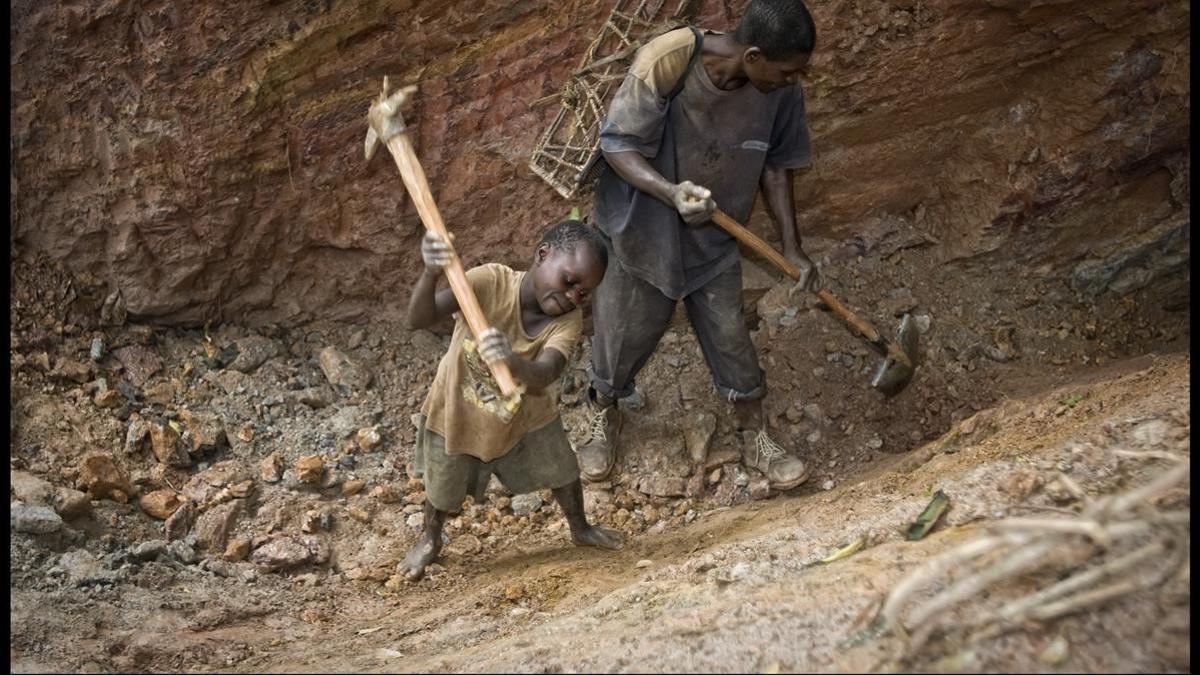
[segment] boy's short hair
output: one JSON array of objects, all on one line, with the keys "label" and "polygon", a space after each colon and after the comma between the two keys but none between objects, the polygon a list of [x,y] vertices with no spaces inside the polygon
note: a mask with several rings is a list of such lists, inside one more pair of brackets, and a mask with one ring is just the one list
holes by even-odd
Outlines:
[{"label": "boy's short hair", "polygon": [[608,250],[601,236],[593,227],[579,220],[568,219],[555,225],[545,232],[538,245],[547,244],[552,248],[564,251],[573,251],[578,244],[582,242],[588,246],[603,268],[606,269],[608,264]]},{"label": "boy's short hair", "polygon": [[759,48],[768,60],[780,60],[804,53],[811,53],[815,46],[815,25],[809,12],[801,0],[751,0],[733,36],[738,43]]}]

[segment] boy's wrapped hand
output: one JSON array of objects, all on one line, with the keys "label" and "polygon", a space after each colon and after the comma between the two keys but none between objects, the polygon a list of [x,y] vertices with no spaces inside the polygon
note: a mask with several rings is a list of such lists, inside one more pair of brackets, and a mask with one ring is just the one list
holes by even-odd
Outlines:
[{"label": "boy's wrapped hand", "polygon": [[449,265],[453,257],[453,250],[450,244],[442,239],[439,235],[431,230],[427,230],[422,240],[421,249],[423,260],[427,270],[435,274],[440,274],[445,267]]},{"label": "boy's wrapped hand", "polygon": [[511,346],[506,336],[499,329],[492,327],[483,332],[479,337],[478,353],[489,364],[503,361],[512,354]]}]

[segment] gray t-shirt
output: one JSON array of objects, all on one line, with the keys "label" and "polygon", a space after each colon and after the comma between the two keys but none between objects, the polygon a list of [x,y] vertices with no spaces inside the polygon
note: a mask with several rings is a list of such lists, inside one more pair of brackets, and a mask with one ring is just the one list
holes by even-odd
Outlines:
[{"label": "gray t-shirt", "polygon": [[[642,47],[614,99],[600,130],[600,146],[606,152],[638,151],[670,182],[688,180],[711,190],[718,207],[742,223],[751,214],[764,166],[795,168],[809,165],[811,155],[802,90],[798,84],[765,95],[749,84],[732,91],[721,91],[711,82],[699,59],[691,69],[681,92],[670,102],[666,97],[684,69],[696,43],[690,30],[685,27],[662,35]],[[633,274],[652,284],[669,297],[679,299],[695,291],[736,262],[737,248],[734,238],[711,222],[689,228],[672,206],[634,188],[607,168],[596,185],[593,221],[611,239],[618,261]]]}]

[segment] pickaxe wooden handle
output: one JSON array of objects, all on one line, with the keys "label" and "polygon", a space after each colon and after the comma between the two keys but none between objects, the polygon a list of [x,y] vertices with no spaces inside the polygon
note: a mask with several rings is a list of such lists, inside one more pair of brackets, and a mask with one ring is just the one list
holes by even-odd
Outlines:
[{"label": "pickaxe wooden handle", "polygon": [[[712,220],[742,243],[767,259],[795,281],[799,279],[800,271],[782,255],[763,240],[719,209],[715,209]],[[817,296],[837,315],[869,341],[877,344],[881,343],[881,336],[874,326],[862,319],[842,304],[828,289],[823,288],[815,292]]]},{"label": "pickaxe wooden handle", "polygon": [[[385,78],[381,98],[371,106],[368,116],[370,126],[366,140],[365,153],[368,160],[372,157],[379,141],[385,142],[396,163],[403,181],[425,227],[439,235],[448,244],[451,240],[432,195],[427,180],[405,128],[398,109],[414,91],[415,87],[404,88],[389,97],[387,77]],[[452,291],[471,331],[477,340],[489,325],[469,282],[457,253],[452,249],[452,260],[444,271]],[[502,395],[508,397],[520,393],[520,387],[505,362],[488,363]]]}]

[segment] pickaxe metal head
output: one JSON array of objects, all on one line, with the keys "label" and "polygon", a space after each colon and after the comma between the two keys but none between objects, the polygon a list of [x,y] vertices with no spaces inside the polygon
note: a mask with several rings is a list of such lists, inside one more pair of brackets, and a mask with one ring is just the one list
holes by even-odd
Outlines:
[{"label": "pickaxe metal head", "polygon": [[919,330],[909,314],[905,314],[897,328],[895,340],[887,342],[887,351],[871,382],[872,386],[888,397],[896,395],[907,386],[915,370]]},{"label": "pickaxe metal head", "polygon": [[371,160],[380,144],[386,144],[389,139],[404,132],[406,128],[399,110],[416,91],[416,84],[403,87],[389,96],[388,91],[388,79],[385,75],[380,96],[369,108],[368,117],[369,128],[364,143],[364,154],[367,161]]}]

